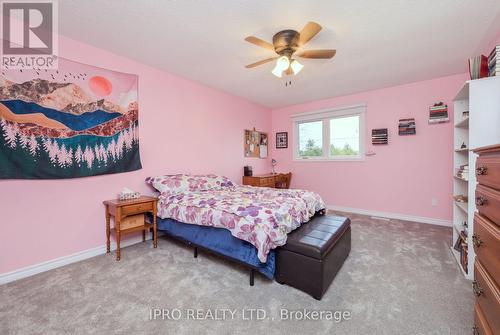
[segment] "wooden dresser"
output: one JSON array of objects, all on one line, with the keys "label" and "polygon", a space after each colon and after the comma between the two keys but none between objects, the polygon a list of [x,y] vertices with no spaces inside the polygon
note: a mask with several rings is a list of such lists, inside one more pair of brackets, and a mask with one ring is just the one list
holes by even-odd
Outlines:
[{"label": "wooden dresser", "polygon": [[478,154],[475,173],[478,183],[475,194],[475,201],[478,212],[474,214],[474,232],[472,238],[475,254],[473,291],[476,296],[474,334],[500,335],[500,145],[479,148],[473,151]]},{"label": "wooden dresser", "polygon": [[291,173],[282,174],[284,173],[278,173],[276,174],[271,174],[251,176],[243,176],[242,180],[242,184],[245,185],[261,187],[280,188],[284,188],[288,189],[290,185],[291,177]]}]

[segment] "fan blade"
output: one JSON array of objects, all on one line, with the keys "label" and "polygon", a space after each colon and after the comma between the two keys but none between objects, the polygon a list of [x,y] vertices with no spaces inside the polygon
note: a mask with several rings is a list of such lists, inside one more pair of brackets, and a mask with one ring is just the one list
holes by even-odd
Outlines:
[{"label": "fan blade", "polygon": [[278,58],[279,57],[272,57],[274,58],[270,58],[259,61],[245,66],[247,68],[251,68],[267,63],[272,61]]},{"label": "fan blade", "polygon": [[308,22],[304,27],[300,33],[299,45],[301,46],[305,44],[315,36],[322,28],[320,25],[314,22]]},{"label": "fan blade", "polygon": [[302,58],[323,59],[329,59],[334,57],[336,53],[336,50],[305,50],[305,51],[298,53],[297,56]]},{"label": "fan blade", "polygon": [[245,38],[246,41],[269,50],[274,51],[275,51],[274,46],[271,44],[263,40],[253,36],[249,36]]}]

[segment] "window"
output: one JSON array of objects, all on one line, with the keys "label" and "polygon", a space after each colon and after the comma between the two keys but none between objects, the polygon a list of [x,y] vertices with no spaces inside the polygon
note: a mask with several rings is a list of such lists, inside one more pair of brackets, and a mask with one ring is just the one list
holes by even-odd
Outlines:
[{"label": "window", "polygon": [[315,121],[311,122],[304,122],[298,124],[299,141],[299,155],[305,157],[319,157],[323,156],[323,136],[322,129],[323,125],[322,121]]},{"label": "window", "polygon": [[359,146],[360,142],[359,129],[360,118],[359,114],[354,116],[342,117],[330,119],[330,156],[350,156],[359,157]]},{"label": "window", "polygon": [[359,160],[364,158],[364,123],[365,105],[354,106],[310,113],[299,114],[292,117],[294,122],[294,151],[295,159],[300,160]]}]

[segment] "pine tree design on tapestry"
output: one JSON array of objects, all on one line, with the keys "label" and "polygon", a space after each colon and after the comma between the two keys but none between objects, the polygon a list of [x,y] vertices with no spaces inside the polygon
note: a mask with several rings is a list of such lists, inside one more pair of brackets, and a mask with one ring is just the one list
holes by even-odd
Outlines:
[{"label": "pine tree design on tapestry", "polygon": [[[16,123],[0,118],[0,146],[4,145],[10,149],[9,160],[13,163],[17,161],[27,161],[28,155],[34,163],[34,167],[42,170],[47,168],[66,170],[60,173],[66,176],[72,176],[68,173],[76,173],[80,176],[87,176],[96,174],[100,171],[105,171],[108,166],[116,164],[122,159],[130,155],[134,151],[138,151],[139,139],[137,121],[129,127],[112,136],[106,137],[98,137],[87,135],[79,135],[75,137],[85,136],[94,141],[91,145],[80,145],[76,138],[52,138],[29,136],[22,133]],[[4,173],[9,164],[3,158],[0,164],[0,174]]]}]

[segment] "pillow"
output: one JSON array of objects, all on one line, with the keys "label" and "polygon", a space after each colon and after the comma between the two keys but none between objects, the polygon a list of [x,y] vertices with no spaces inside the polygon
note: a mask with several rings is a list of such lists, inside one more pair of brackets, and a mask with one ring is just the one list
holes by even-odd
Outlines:
[{"label": "pillow", "polygon": [[146,178],[146,182],[162,193],[166,193],[172,195],[186,192],[201,191],[215,189],[220,189],[224,187],[230,187],[235,185],[226,177],[211,174],[209,175],[194,175],[179,174],[175,175],[166,175]]}]

